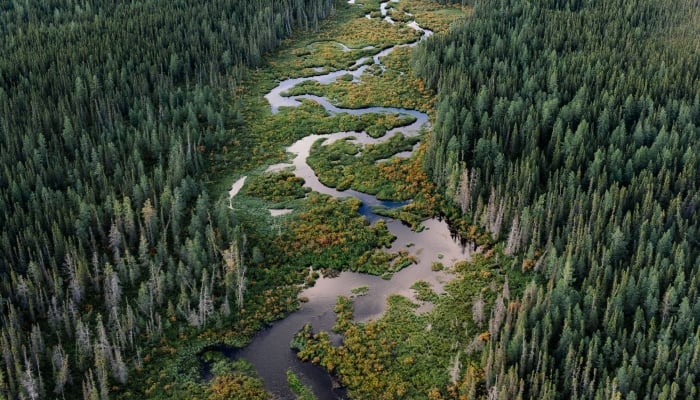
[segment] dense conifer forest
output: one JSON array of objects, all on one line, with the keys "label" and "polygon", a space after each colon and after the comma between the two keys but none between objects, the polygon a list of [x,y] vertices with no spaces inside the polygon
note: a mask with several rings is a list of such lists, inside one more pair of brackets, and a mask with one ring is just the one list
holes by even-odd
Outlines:
[{"label": "dense conifer forest", "polygon": [[129,381],[128,371],[142,362],[140,351],[158,339],[169,327],[203,327],[213,316],[226,320],[241,304],[246,283],[243,256],[259,257],[259,252],[246,250],[246,235],[226,209],[228,203],[208,194],[201,180],[208,154],[231,140],[241,122],[238,105],[233,96],[248,67],[259,65],[261,56],[297,29],[316,29],[320,20],[335,10],[332,0],[111,1],[3,1],[0,10],[0,222],[0,398],[107,398],[112,387]]},{"label": "dense conifer forest", "polygon": [[[384,275],[417,261],[411,254],[384,252],[394,238],[383,220],[369,226],[356,199],[339,200],[310,191],[292,172],[262,173],[264,165],[285,160],[283,146],[312,133],[365,130],[376,136],[411,122],[406,116],[330,114],[312,100],[272,115],[262,94],[284,78],[341,69],[390,45],[415,41],[421,34],[403,24],[411,20],[437,33],[414,49],[400,48],[356,83],[351,77],[328,85],[301,84],[288,93],[326,95],[342,106],[395,105],[427,111],[433,123],[430,132],[415,138],[400,137],[369,149],[345,141],[313,146],[309,162],[325,184],[411,202],[404,208],[384,211],[421,230],[421,219],[441,212],[464,238],[476,242],[471,260],[433,262],[431,269],[452,275],[439,293],[423,280],[413,283],[414,298],[390,295],[386,313],[375,321],[354,321],[352,299],[338,298],[334,331],[344,337],[341,345],[307,325],[292,341],[300,359],[322,365],[357,399],[667,399],[700,397],[700,138],[700,7],[693,0],[402,0],[398,2],[329,0],[144,0],[140,1],[8,0],[0,8],[0,399],[89,398],[270,398],[250,364],[207,349],[220,345],[242,346],[267,323],[297,308],[300,288],[318,278],[314,265]],[[240,196],[258,211],[236,211],[222,188],[244,173],[250,176]],[[269,205],[296,208],[294,220],[270,222]],[[426,138],[428,142],[409,159],[377,162]],[[291,369],[286,378],[296,394],[314,398]],[[290,45],[270,59],[265,57],[283,43]],[[352,294],[361,297],[369,288],[360,286]]]},{"label": "dense conifer forest", "polygon": [[461,390],[464,395],[494,399],[547,398],[698,398],[700,362],[700,192],[700,58],[697,2],[632,0],[550,1],[484,0],[476,3],[473,17],[453,27],[449,33],[428,41],[414,53],[413,67],[438,94],[437,114],[431,143],[424,162],[427,171],[471,221],[479,222],[514,260],[502,269],[529,271],[534,278],[521,295],[493,309],[488,338],[476,369],[466,371]]}]

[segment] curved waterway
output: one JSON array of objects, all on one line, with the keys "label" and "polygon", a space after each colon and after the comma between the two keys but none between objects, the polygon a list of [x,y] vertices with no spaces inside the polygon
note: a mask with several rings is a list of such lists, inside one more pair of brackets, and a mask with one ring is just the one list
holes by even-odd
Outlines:
[{"label": "curved waterway", "polygon": [[[470,257],[471,245],[466,246],[452,234],[447,224],[443,221],[432,219],[423,222],[425,229],[420,232],[414,232],[400,222],[376,215],[371,210],[371,206],[397,207],[406,203],[381,201],[371,195],[351,190],[341,191],[323,185],[306,161],[313,143],[322,139],[325,144],[346,138],[362,145],[382,142],[399,133],[408,136],[417,136],[428,124],[428,116],[420,111],[390,107],[372,107],[361,109],[344,109],[331,104],[326,98],[308,95],[284,96],[286,91],[304,81],[314,81],[324,84],[335,82],[339,77],[350,73],[358,81],[371,62],[382,68],[381,59],[398,47],[416,46],[417,42],[388,48],[370,57],[360,58],[348,69],[311,77],[287,79],[281,82],[265,96],[274,114],[282,107],[294,107],[300,105],[299,99],[309,99],[317,102],[330,113],[364,114],[369,113],[398,113],[415,117],[416,121],[410,125],[390,130],[380,139],[371,138],[364,132],[339,132],[323,135],[310,135],[296,142],[286,149],[295,156],[291,163],[270,166],[269,170],[288,168],[305,180],[305,185],[315,191],[337,197],[354,196],[362,201],[361,213],[372,223],[381,218],[386,220],[389,229],[397,238],[388,251],[406,250],[418,258],[419,262],[395,273],[390,280],[360,273],[344,272],[333,278],[320,277],[313,287],[304,290],[302,296],[309,300],[302,304],[300,309],[257,334],[249,345],[241,349],[215,348],[229,356],[244,358],[253,364],[268,390],[278,399],[296,399],[287,386],[286,371],[291,368],[320,400],[345,399],[344,391],[338,388],[337,381],[321,368],[298,360],[294,351],[290,350],[290,342],[295,333],[309,322],[316,331],[329,331],[335,321],[334,306],[338,296],[352,296],[351,289],[365,286],[369,289],[367,294],[354,298],[354,314],[357,321],[366,321],[379,318],[385,310],[388,296],[398,294],[413,298],[411,287],[418,280],[428,281],[438,294],[449,277],[445,272],[431,271],[431,264],[438,261],[448,265]],[[433,34],[413,21],[406,25],[422,33],[419,41]],[[245,182],[237,181],[229,195],[234,196],[237,190]],[[381,4],[382,18],[387,18],[387,1]],[[431,306],[425,303],[418,311],[427,311]],[[410,152],[401,152],[397,156],[410,156]]]}]

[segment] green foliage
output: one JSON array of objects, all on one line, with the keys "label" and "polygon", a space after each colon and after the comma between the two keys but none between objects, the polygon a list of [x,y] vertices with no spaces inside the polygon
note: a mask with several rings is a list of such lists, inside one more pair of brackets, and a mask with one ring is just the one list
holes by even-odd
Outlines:
[{"label": "green foliage", "polygon": [[369,291],[369,287],[365,285],[366,286],[362,286],[351,289],[351,293],[355,296],[362,296],[366,295]]},{"label": "green foliage", "polygon": [[258,176],[253,177],[246,183],[243,193],[249,196],[255,196],[274,203],[288,202],[297,199],[304,198],[310,189],[303,187],[304,179],[297,177],[292,173],[288,171],[282,171],[274,173],[268,173]]},{"label": "green foliage", "polygon": [[[356,266],[350,267],[354,271],[361,272],[370,274],[383,276],[387,274],[392,274],[418,261],[416,257],[403,250],[396,253],[392,253],[377,249],[373,249],[361,255],[358,260]],[[386,275],[389,277],[392,275]]]},{"label": "green foliage", "polygon": [[215,377],[209,386],[207,392],[207,399],[212,400],[265,400],[270,398],[270,394],[265,391],[262,384],[262,381],[245,374],[237,373],[231,373]]},{"label": "green foliage", "polygon": [[290,369],[286,373],[287,375],[287,379],[289,386],[292,391],[296,396],[297,400],[316,400],[316,398],[312,391],[306,386],[301,381],[297,375]]},{"label": "green foliage", "polygon": [[381,59],[384,69],[371,65],[371,59],[367,62],[371,66],[364,73],[360,82],[340,79],[330,84],[321,84],[314,81],[304,82],[287,91],[285,95],[290,96],[294,95],[311,94],[326,97],[339,107],[355,109],[373,106],[388,106],[399,107],[427,112],[432,108],[433,93],[425,89],[423,82],[417,79],[412,73],[409,66],[411,48],[397,48],[389,55]]},{"label": "green foliage", "polygon": [[[10,398],[87,397],[107,398],[111,392],[125,398],[154,396],[191,398],[197,375],[190,363],[183,363],[184,373],[153,358],[175,359],[174,341],[191,339],[203,330],[247,321],[238,338],[251,335],[271,313],[279,317],[297,303],[274,306],[251,319],[232,306],[237,280],[231,278],[221,254],[234,240],[240,223],[218,194],[210,195],[201,182],[210,170],[212,156],[241,135],[245,105],[237,93],[238,85],[247,75],[248,67],[260,65],[262,55],[276,46],[296,28],[313,28],[335,8],[331,0],[254,1],[227,0],[170,2],[150,0],[137,2],[97,1],[78,3],[65,1],[5,3],[0,14],[0,205],[0,335],[3,347],[1,392]],[[254,304],[267,283],[262,268],[237,281],[249,283],[249,301]],[[260,233],[246,224],[250,241],[239,250],[245,261],[257,265],[254,248],[260,248]],[[177,344],[179,350],[190,355],[197,344]],[[249,142],[238,142],[242,154],[250,153]],[[247,378],[235,384],[247,388]]]},{"label": "green foliage", "polygon": [[426,215],[409,211],[406,211],[407,207],[392,208],[388,208],[381,206],[374,206],[372,210],[375,214],[399,220],[405,224],[411,227],[412,230],[419,232],[424,229],[422,222]]},{"label": "green foliage", "polygon": [[395,238],[388,230],[385,223],[380,220],[372,226],[367,225],[366,219],[357,212],[360,205],[359,200],[352,198],[338,200],[328,196],[312,192],[297,212],[296,218],[285,223],[287,228],[277,242],[280,247],[280,252],[288,257],[297,265],[305,266],[312,265],[315,269],[326,268],[337,269],[358,268],[360,257],[376,248],[389,245]]},{"label": "green foliage", "polygon": [[422,281],[416,281],[411,287],[415,292],[416,299],[422,301],[431,302],[435,302],[438,298],[437,294],[433,291],[428,282]]},{"label": "green foliage", "polygon": [[[387,129],[408,125],[414,121],[412,116],[407,116],[395,114],[372,114],[354,115],[346,113],[330,114],[322,106],[311,100],[302,100],[302,106],[292,108],[282,107],[279,113],[274,115],[269,114],[269,104],[256,103],[260,100],[251,97],[250,102],[255,104],[246,115],[246,122],[244,135],[238,135],[234,144],[240,145],[244,144],[253,151],[232,153],[215,159],[224,166],[237,169],[246,168],[253,169],[264,163],[284,161],[285,154],[282,147],[290,145],[295,141],[311,134],[325,134],[342,131],[366,131],[377,137],[383,136]],[[256,90],[262,90],[258,86]]]},{"label": "green foliage", "polygon": [[[0,202],[0,345],[5,355],[0,361],[0,397],[15,398],[77,397],[102,398],[269,398],[251,371],[219,358],[213,362],[214,380],[201,383],[197,355],[207,346],[222,343],[240,347],[265,325],[297,308],[298,285],[306,278],[306,266],[318,263],[339,269],[354,265],[363,254],[392,240],[385,226],[368,227],[356,214],[357,204],[312,198],[288,233],[255,208],[261,201],[242,195],[243,208],[232,210],[218,197],[232,177],[285,157],[282,147],[305,135],[343,130],[366,130],[377,138],[391,128],[411,123],[411,117],[392,115],[328,115],[314,103],[272,117],[262,95],[280,76],[311,76],[319,65],[325,70],[344,68],[359,55],[370,56],[396,42],[407,43],[419,37],[413,29],[360,18],[345,25],[356,9],[330,0],[247,1],[229,0],[164,2],[151,0],[135,2],[15,2],[0,6]],[[281,175],[250,178],[251,194],[269,201],[303,197],[300,181]],[[399,85],[372,77],[380,91],[385,101],[399,92],[405,101],[428,110],[431,98],[414,77],[405,76]],[[378,167],[415,186],[430,187],[413,162]],[[386,58],[390,78],[407,71],[408,51],[399,51],[400,56]],[[294,33],[296,40],[272,60],[264,55]],[[305,231],[310,214],[323,229],[318,234]],[[241,282],[245,283],[245,297],[236,305],[235,292]],[[331,37],[355,47],[373,47],[345,52]],[[300,248],[289,249],[289,240],[311,240]],[[261,185],[279,184],[279,192],[263,193]],[[432,204],[429,192],[412,189]],[[318,223],[330,211],[330,227]],[[320,21],[331,14],[338,19],[329,24]],[[314,36],[294,29],[322,30]],[[391,268],[411,262],[400,257]],[[378,1],[370,0],[367,6],[378,10]],[[243,278],[235,274],[249,266]],[[403,191],[395,183],[391,191]]]},{"label": "green foliage", "polygon": [[480,1],[472,18],[419,47],[414,56],[414,68],[438,94],[435,124],[425,159],[426,170],[469,222],[480,224],[492,240],[501,240],[503,252],[517,256],[508,271],[536,271],[538,284],[529,284],[513,309],[509,307],[498,329],[491,329],[480,367],[466,372],[455,395],[482,398],[497,394],[501,398],[588,398],[697,397],[698,377],[692,373],[699,365],[694,357],[669,357],[665,354],[696,354],[699,322],[695,312],[700,301],[695,283],[700,278],[698,237],[700,222],[697,211],[700,140],[700,54],[692,37],[697,30],[698,8],[691,2],[634,0],[521,2],[517,1]]},{"label": "green foliage", "polygon": [[[294,342],[300,359],[318,364],[337,375],[352,398],[399,398],[424,399],[456,397],[461,387],[453,378],[469,374],[479,377],[481,373],[472,366],[479,361],[479,350],[491,341],[487,323],[489,313],[502,322],[511,306],[505,307],[508,286],[503,275],[493,273],[503,256],[477,255],[472,263],[461,262],[456,267],[456,279],[447,284],[445,295],[438,297],[427,282],[417,282],[412,286],[420,300],[434,302],[434,308],[428,313],[417,315],[414,310],[419,307],[404,297],[395,295],[389,297],[387,310],[380,320],[363,323],[353,322],[352,304],[348,298],[339,297],[336,305],[337,321],[333,331],[343,334],[343,345],[333,347],[326,332],[314,333],[310,325],[306,325],[295,337]],[[485,297],[482,310],[475,310],[470,301]]]},{"label": "green foliage", "polygon": [[389,180],[387,175],[382,175],[382,168],[378,168],[377,161],[391,157],[395,153],[411,150],[419,139],[415,137],[405,137],[400,134],[396,134],[383,143],[362,146],[352,142],[353,137],[337,141],[323,146],[323,139],[314,143],[307,161],[317,174],[323,184],[340,190],[353,189],[366,193],[375,194],[379,199],[404,200],[415,197],[416,191],[401,191],[397,189],[393,182]]},{"label": "green foliage", "polygon": [[202,356],[202,360],[210,365],[211,373],[215,376],[221,376],[233,373],[239,373],[255,377],[255,369],[250,363],[243,359],[231,360],[226,357],[221,353],[216,351],[208,351]]}]

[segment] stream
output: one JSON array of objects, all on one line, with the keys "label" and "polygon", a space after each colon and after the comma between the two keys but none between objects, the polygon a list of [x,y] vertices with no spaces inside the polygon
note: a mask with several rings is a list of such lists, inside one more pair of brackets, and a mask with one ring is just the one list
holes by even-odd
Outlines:
[{"label": "stream", "polygon": [[[381,201],[371,195],[351,190],[339,191],[322,184],[306,161],[313,143],[321,139],[325,144],[351,137],[353,142],[363,144],[379,143],[400,132],[406,136],[418,136],[421,129],[428,126],[428,116],[424,113],[407,109],[388,107],[372,107],[361,109],[347,109],[336,107],[325,98],[307,95],[285,97],[284,93],[299,83],[311,80],[328,85],[344,74],[352,74],[355,80],[360,80],[371,59],[376,66],[383,67],[380,60],[398,47],[413,46],[433,33],[412,21],[406,25],[422,33],[418,41],[385,49],[373,56],[360,58],[348,69],[310,77],[283,80],[264,97],[269,101],[273,114],[281,107],[294,107],[300,105],[299,99],[310,99],[317,102],[330,113],[364,114],[369,113],[395,113],[413,115],[417,120],[410,125],[389,130],[382,138],[375,139],[362,132],[339,132],[322,135],[309,135],[289,146],[286,151],[294,155],[292,162],[270,166],[269,171],[288,168],[305,180],[305,185],[315,191],[337,197],[354,196],[362,201],[361,213],[372,223],[379,219],[386,219],[388,229],[397,237],[388,251],[407,250],[419,259],[418,263],[409,266],[394,274],[390,280],[362,273],[344,272],[333,278],[320,277],[314,285],[300,293],[309,301],[301,304],[301,308],[257,334],[249,345],[241,349],[215,348],[230,357],[243,358],[252,363],[265,384],[266,389],[279,399],[296,399],[287,384],[286,371],[291,368],[314,393],[319,400],[344,399],[345,394],[334,379],[323,369],[310,363],[303,363],[298,360],[294,351],[290,349],[290,342],[295,333],[309,322],[315,331],[330,330],[335,321],[334,306],[338,296],[352,297],[351,289],[363,286],[369,287],[367,294],[354,298],[354,314],[357,321],[376,320],[385,311],[388,295],[399,294],[415,300],[410,286],[418,280],[428,281],[437,293],[442,293],[443,284],[450,279],[449,273],[431,271],[432,262],[441,262],[448,266],[459,260],[468,259],[474,248],[470,245],[465,246],[451,232],[445,221],[430,219],[423,222],[425,229],[415,233],[399,221],[377,215],[370,210],[373,205],[383,205],[387,207],[398,207],[406,203]],[[387,3],[399,1],[392,0],[381,3],[381,17],[390,23],[395,23],[387,14]],[[245,176],[233,185],[229,194],[232,199],[245,182]],[[417,312],[429,311],[430,303],[421,305]],[[402,152],[395,156],[410,156],[410,152]],[[340,43],[343,50],[348,47]]]}]

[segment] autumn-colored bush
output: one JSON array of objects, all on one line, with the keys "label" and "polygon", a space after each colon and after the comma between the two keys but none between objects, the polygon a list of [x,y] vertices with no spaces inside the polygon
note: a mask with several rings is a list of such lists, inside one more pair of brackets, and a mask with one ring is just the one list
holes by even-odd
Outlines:
[{"label": "autumn-colored bush", "polygon": [[211,400],[265,400],[271,397],[263,388],[262,381],[240,373],[230,373],[225,375],[221,375],[214,378],[209,386],[207,399]]}]

